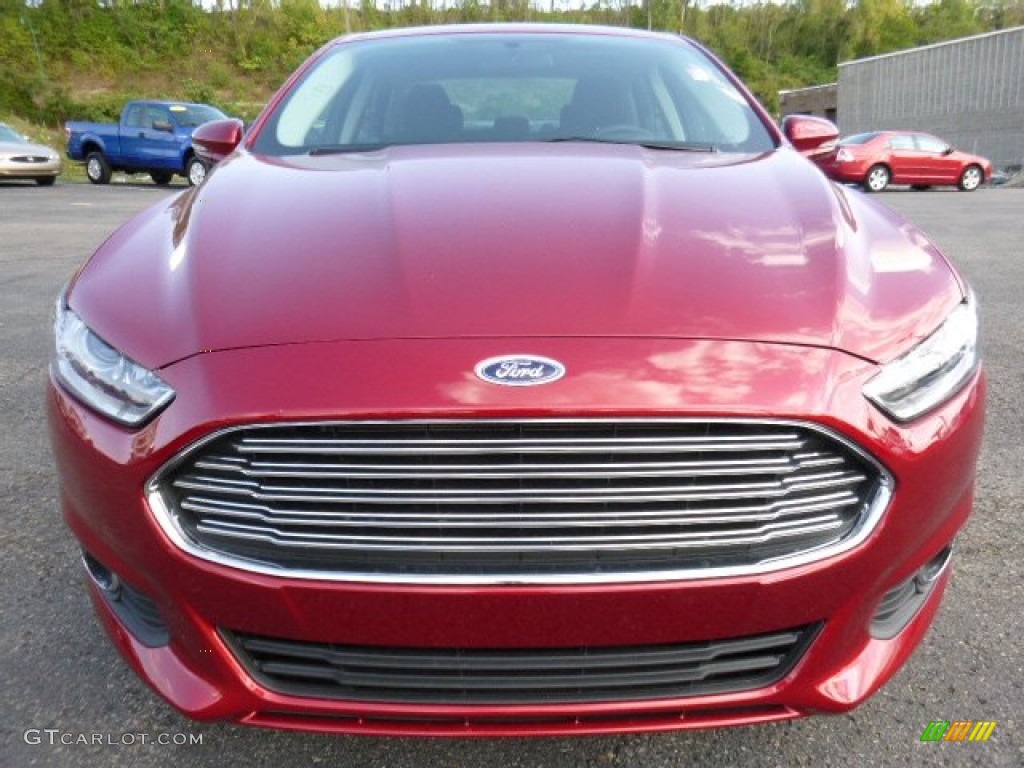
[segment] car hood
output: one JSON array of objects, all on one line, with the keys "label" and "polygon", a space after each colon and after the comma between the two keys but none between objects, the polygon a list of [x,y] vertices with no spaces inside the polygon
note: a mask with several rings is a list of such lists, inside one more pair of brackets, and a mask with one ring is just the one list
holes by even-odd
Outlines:
[{"label": "car hood", "polygon": [[942,256],[917,229],[879,205],[830,184],[810,163],[788,148],[761,155],[673,152],[628,146],[562,143],[396,147],[373,153],[281,159],[235,153],[204,184],[143,213],[112,236],[80,272],[70,293],[70,305],[106,340],[146,366],[161,367],[199,352],[318,341],[426,338],[649,337],[743,340],[836,348],[876,362],[890,359],[933,330],[962,296],[962,287]]},{"label": "car hood", "polygon": [[50,157],[50,155],[57,154],[55,150],[47,146],[37,144],[21,142],[0,142],[0,154],[17,156],[20,155],[33,155]]}]

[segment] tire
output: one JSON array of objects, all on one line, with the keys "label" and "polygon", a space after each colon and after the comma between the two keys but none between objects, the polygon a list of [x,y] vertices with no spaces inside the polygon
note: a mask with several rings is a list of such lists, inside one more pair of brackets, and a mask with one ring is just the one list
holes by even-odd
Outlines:
[{"label": "tire", "polygon": [[35,182],[40,186],[53,186],[56,180],[56,176],[47,176],[45,177],[36,177]]},{"label": "tire", "polygon": [[982,169],[976,165],[969,165],[963,171],[960,177],[958,184],[959,189],[963,191],[973,191],[981,185],[984,179],[984,175]]},{"label": "tire", "polygon": [[173,172],[167,171],[150,171],[149,175],[154,183],[160,186],[167,186],[172,180],[174,175]]},{"label": "tire", "polygon": [[185,176],[190,186],[198,186],[205,179],[207,172],[207,167],[205,163],[197,157],[193,155],[187,159],[185,167]]},{"label": "tire", "polygon": [[891,179],[891,173],[888,167],[883,164],[876,164],[870,168],[865,177],[864,183],[864,187],[867,192],[881,192],[888,186]]},{"label": "tire", "polygon": [[105,184],[109,183],[111,176],[111,170],[109,165],[102,153],[98,152],[91,152],[87,155],[85,165],[87,177],[92,184]]}]

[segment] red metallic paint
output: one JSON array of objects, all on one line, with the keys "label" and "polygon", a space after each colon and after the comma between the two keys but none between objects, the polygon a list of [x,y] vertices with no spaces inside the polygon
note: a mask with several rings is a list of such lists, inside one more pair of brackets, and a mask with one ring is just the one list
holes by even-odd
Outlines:
[{"label": "red metallic paint", "polygon": [[[797,153],[785,148],[765,156],[693,155],[619,146],[522,144],[396,147],[372,154],[269,161],[246,154],[229,157],[205,184],[145,213],[112,237],[74,284],[69,303],[101,336],[140,363],[157,368],[201,351],[348,339],[508,337],[644,337],[734,339],[838,348],[872,360],[890,360],[936,328],[963,295],[946,261],[915,229],[879,205],[851,196],[854,224],[848,225],[827,182]],[[111,303],[109,281],[115,271],[130,289]]]},{"label": "red metallic paint", "polygon": [[[868,171],[879,163],[890,169],[892,175],[891,184],[935,185],[957,185],[966,167],[975,165],[982,169],[984,183],[991,179],[993,168],[989,159],[955,149],[949,154],[942,155],[916,150],[895,150],[889,147],[890,138],[895,135],[915,135],[914,132],[902,132],[880,131],[876,137],[863,144],[839,144],[829,152],[812,156],[815,161],[830,179],[842,182],[861,184],[865,182]],[[841,148],[851,157],[846,161],[839,161],[837,155]]]},{"label": "red metallic paint", "polygon": [[[830,185],[791,148],[745,157],[664,154],[630,146],[527,145],[402,147],[362,156],[270,161],[239,148],[199,187],[150,209],[115,233],[77,275],[69,303],[106,340],[159,374],[177,393],[169,407],[139,432],[116,426],[79,403],[51,380],[46,403],[65,519],[86,550],[154,600],[169,628],[170,646],[147,649],[130,635],[91,586],[96,610],[121,653],[154,689],[189,716],[289,728],[366,733],[467,735],[574,734],[732,725],[847,710],[875,692],[912,653],[934,616],[948,575],[909,625],[891,640],[872,639],[868,628],[879,600],[951,542],[969,514],[984,411],[984,376],[980,372],[948,403],[910,424],[896,425],[864,399],[861,388],[878,369],[932,331],[963,296],[964,286],[945,259],[920,232],[888,210]],[[166,538],[147,506],[143,486],[173,455],[220,426],[277,421],[428,418],[535,418],[552,416],[747,417],[811,420],[844,435],[873,454],[895,478],[896,491],[879,525],[861,546],[827,560],[762,575],[674,582],[569,586],[411,586],[301,580],[248,573],[187,555]],[[218,637],[217,627],[313,641],[404,646],[489,648],[631,645],[741,636],[820,621],[825,627],[796,668],[776,685],[745,692],[656,701],[484,707],[357,703],[297,698],[269,692],[249,678]],[[493,387],[472,375],[478,361],[510,351],[547,356],[566,364],[567,376],[542,388]]]},{"label": "red metallic paint", "polygon": [[[444,712],[472,720],[468,727],[341,719],[324,728],[358,732],[495,734],[521,732],[521,726],[486,721],[485,712],[432,707],[353,705],[295,699],[265,692],[245,677],[214,634],[216,626],[323,641],[444,646],[455,636],[464,647],[593,646],[694,640],[754,633],[826,619],[826,628],[791,678],[766,690],[669,702],[542,707],[495,707],[492,716],[574,714],[580,724],[539,724],[531,731],[551,733],[703,726],[704,720],[679,720],[686,713],[773,703],[795,714],[848,709],[875,690],[910,653],[929,620],[926,612],[893,641],[875,642],[866,631],[881,595],[918,569],[954,537],[970,512],[972,465],[981,440],[983,388],[980,378],[930,418],[899,428],[872,409],[859,392],[874,366],[842,353],[769,344],[625,339],[548,339],[537,348],[568,363],[566,379],[529,393],[513,388],[487,388],[469,379],[467,361],[478,361],[494,340],[468,340],[347,342],[239,350],[194,356],[163,371],[180,395],[140,436],[111,425],[54,387],[50,391],[51,429],[62,474],[64,515],[86,549],[156,601],[171,628],[171,648],[145,652],[124,635],[118,644],[150,683],[176,706],[196,717],[246,719],[254,712],[292,713],[298,720],[273,724],[298,728],[303,711],[420,717]],[[897,491],[890,509],[866,545],[829,561],[762,576],[679,583],[554,587],[411,587],[297,581],[243,573],[184,555],[165,538],[145,506],[141,486],[170,456],[207,431],[226,424],[289,418],[390,418],[477,414],[488,417],[535,417],[557,414],[679,415],[777,416],[813,419],[871,447],[896,478]],[[410,387],[408,376],[397,362],[431,372],[423,387]],[[834,693],[827,680],[858,680],[858,695]],[[207,706],[208,692],[192,678],[205,681],[225,697]],[[746,713],[724,722],[761,721],[763,713]],[[628,721],[642,712],[660,713],[650,721]],[[591,723],[598,712],[613,719]]]},{"label": "red metallic paint", "polygon": [[783,133],[797,150],[809,157],[832,145],[839,137],[838,129],[835,124],[825,118],[809,115],[794,114],[784,117],[781,126]]},{"label": "red metallic paint", "polygon": [[244,124],[240,119],[215,120],[204,124],[195,130],[192,136],[193,145],[197,155],[203,160],[211,164],[220,162],[237,147],[244,135]]}]

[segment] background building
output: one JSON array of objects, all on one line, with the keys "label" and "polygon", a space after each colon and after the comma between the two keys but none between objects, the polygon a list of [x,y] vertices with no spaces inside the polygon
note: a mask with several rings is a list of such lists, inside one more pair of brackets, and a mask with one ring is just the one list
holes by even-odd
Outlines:
[{"label": "background building", "polygon": [[934,133],[961,149],[989,157],[997,168],[1020,168],[1024,163],[1024,26],[889,54],[839,64],[837,110],[838,124],[842,135],[885,129],[915,129]]},{"label": "background building", "polygon": [[826,118],[834,122],[837,120],[837,83],[830,83],[822,85],[798,89],[779,91],[779,103],[781,115],[800,114],[814,115]]}]

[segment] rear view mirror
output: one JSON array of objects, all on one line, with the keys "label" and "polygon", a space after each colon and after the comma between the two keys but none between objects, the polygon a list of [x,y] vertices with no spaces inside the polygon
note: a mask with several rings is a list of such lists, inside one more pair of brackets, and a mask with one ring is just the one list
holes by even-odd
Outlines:
[{"label": "rear view mirror", "polygon": [[244,133],[244,123],[238,119],[226,119],[208,122],[196,129],[192,137],[193,148],[198,156],[203,160],[212,164],[217,163],[233,151],[242,140]]},{"label": "rear view mirror", "polygon": [[820,149],[825,145],[837,141],[839,136],[839,131],[835,124],[824,118],[808,115],[788,115],[782,121],[782,132],[797,150],[805,154],[811,154]]}]

